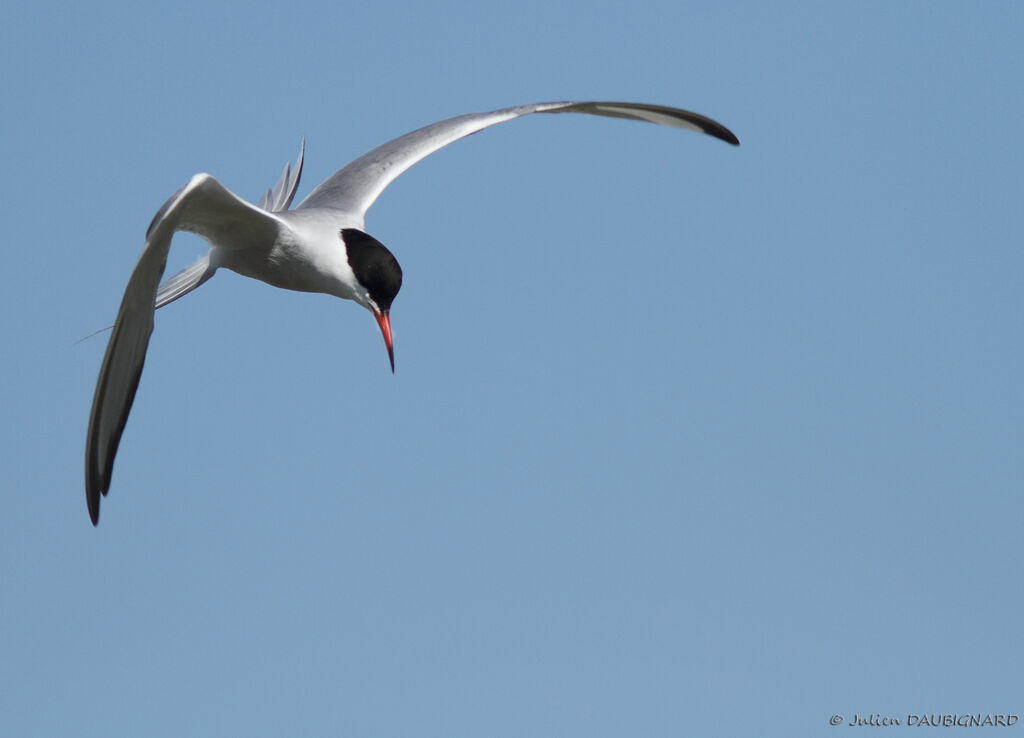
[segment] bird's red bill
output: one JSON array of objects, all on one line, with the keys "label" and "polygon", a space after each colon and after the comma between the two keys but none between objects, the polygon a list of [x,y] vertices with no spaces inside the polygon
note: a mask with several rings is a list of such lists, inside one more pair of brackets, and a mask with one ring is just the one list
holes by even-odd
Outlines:
[{"label": "bird's red bill", "polygon": [[374,314],[379,326],[387,349],[392,370],[394,373],[394,359],[392,335],[388,312],[377,313],[375,310]]}]

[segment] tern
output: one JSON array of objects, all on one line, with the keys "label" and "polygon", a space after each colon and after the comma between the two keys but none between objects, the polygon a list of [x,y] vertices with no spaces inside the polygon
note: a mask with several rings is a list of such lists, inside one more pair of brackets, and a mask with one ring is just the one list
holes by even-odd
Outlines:
[{"label": "tern", "polygon": [[[299,183],[305,150],[304,139],[294,167],[287,164],[278,182],[255,206],[232,193],[208,173],[196,174],[160,207],[147,230],[145,246],[129,278],[99,373],[87,431],[85,474],[87,507],[93,526],[98,524],[101,495],[108,495],[114,460],[138,386],[157,310],[200,286],[221,267],[288,290],[323,293],[356,302],[372,313],[379,327],[394,371],[390,310],[402,283],[402,270],[390,250],[363,230],[366,211],[393,180],[420,160],[459,139],[500,123],[535,113],[579,113],[640,121],[701,132],[738,146],[738,138],[724,126],[700,114],[665,106],[639,103],[590,101],[536,103],[453,117],[400,136],[359,157],[321,183],[295,209],[289,209]],[[161,284],[172,238],[176,231],[188,231],[203,237],[211,245],[206,255]]]}]

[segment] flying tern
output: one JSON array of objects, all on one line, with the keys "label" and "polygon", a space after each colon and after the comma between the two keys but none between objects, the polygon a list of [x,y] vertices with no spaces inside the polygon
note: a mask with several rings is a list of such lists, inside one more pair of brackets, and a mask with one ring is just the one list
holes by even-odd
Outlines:
[{"label": "flying tern", "polygon": [[[154,311],[200,286],[222,267],[280,288],[327,294],[354,301],[371,312],[378,324],[394,371],[390,308],[402,284],[402,270],[390,250],[363,230],[365,212],[392,181],[419,160],[459,139],[499,123],[535,113],[580,113],[646,122],[705,133],[737,146],[739,141],[729,129],[702,115],[671,107],[640,103],[591,101],[538,103],[452,117],[400,136],[359,157],[321,183],[295,209],[289,209],[299,183],[305,148],[304,140],[294,167],[287,164],[276,186],[253,205],[234,194],[209,174],[196,174],[162,205],[148,227],[145,246],[129,279],[99,373],[88,426],[85,466],[86,498],[92,525],[98,524],[100,498],[109,492],[114,459],[137,389],[154,323]],[[210,250],[202,258],[161,284],[173,234],[181,230],[198,234],[210,243]]]}]

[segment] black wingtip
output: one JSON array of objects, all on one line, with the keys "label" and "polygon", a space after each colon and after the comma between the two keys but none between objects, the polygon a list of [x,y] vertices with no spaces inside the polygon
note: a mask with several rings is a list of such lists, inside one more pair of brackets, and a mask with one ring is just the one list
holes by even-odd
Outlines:
[{"label": "black wingtip", "polygon": [[687,120],[699,125],[704,133],[735,146],[740,146],[739,140],[733,132],[723,125],[712,119],[702,115],[687,112]]},{"label": "black wingtip", "polygon": [[723,135],[716,135],[719,139],[724,141],[730,144],[735,146],[739,146],[740,142],[736,136],[732,132],[727,129],[723,127],[722,130]]}]

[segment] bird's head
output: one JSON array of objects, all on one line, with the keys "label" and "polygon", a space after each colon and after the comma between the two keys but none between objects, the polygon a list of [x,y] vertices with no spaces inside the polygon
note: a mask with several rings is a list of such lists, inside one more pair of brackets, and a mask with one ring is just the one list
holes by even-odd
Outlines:
[{"label": "bird's head", "polygon": [[389,313],[392,302],[401,288],[402,280],[402,270],[393,254],[381,243],[361,230],[345,227],[340,234],[345,244],[348,262],[362,290],[357,296],[357,301],[369,310],[377,321],[386,345],[392,370],[394,372],[394,356]]}]

